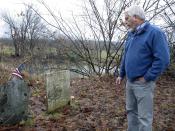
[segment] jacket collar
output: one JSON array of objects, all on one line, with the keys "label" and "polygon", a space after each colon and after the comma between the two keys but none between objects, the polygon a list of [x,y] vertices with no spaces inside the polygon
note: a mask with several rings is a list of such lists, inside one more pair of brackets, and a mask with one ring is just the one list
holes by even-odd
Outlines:
[{"label": "jacket collar", "polygon": [[147,21],[145,21],[145,22],[138,26],[136,28],[134,31],[129,31],[129,34],[136,35],[142,34],[142,33],[146,31],[147,27],[151,24]]}]

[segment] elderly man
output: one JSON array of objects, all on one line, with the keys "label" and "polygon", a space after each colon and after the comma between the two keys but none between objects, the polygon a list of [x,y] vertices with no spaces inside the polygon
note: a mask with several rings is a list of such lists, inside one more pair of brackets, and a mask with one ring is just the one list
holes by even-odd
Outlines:
[{"label": "elderly man", "polygon": [[162,72],[166,69],[168,65],[170,60],[168,44],[167,39],[165,35],[162,30],[154,25],[150,24],[149,22],[145,20],[145,14],[143,9],[136,5],[128,8],[125,12],[125,24],[129,29],[127,38],[125,43],[124,54],[121,63],[119,76],[116,80],[116,84],[120,84],[124,77],[126,76],[127,81],[126,86],[126,105],[128,125],[128,131],[152,131],[153,113],[153,98],[154,94],[155,82]]}]

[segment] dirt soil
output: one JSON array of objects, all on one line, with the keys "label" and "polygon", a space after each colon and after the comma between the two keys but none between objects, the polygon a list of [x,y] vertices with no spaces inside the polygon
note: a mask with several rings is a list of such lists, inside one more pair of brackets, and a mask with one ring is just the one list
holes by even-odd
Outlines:
[{"label": "dirt soil", "polygon": [[[54,113],[50,114],[46,114],[46,104],[47,106],[46,97],[46,93],[44,87],[44,82],[39,83],[32,88],[32,95],[30,99],[30,114],[31,118],[30,122],[24,122],[17,125],[12,126],[0,127],[0,131],[126,131],[127,125],[126,119],[125,104],[125,93],[124,82],[119,86],[115,86],[115,81],[113,77],[101,77],[103,78],[79,79],[73,79],[71,82],[71,95],[75,97],[63,108],[59,109]],[[175,131],[175,96],[174,98],[175,90],[175,79],[167,76],[162,76],[158,81],[155,89],[154,108],[154,121],[153,125],[154,131]]]}]

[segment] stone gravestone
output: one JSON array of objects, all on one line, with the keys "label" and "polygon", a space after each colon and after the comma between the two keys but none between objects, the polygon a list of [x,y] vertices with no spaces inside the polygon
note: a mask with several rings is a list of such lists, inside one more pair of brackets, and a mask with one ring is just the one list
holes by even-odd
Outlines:
[{"label": "stone gravestone", "polygon": [[30,90],[26,83],[24,82],[25,81],[16,77],[13,77],[12,80],[9,81],[5,84],[0,86],[0,125],[11,125],[19,123],[21,120],[25,120],[27,118],[28,112],[28,106],[29,94]]},{"label": "stone gravestone", "polygon": [[48,103],[48,112],[51,112],[57,109],[66,105],[70,99],[70,71],[68,70],[64,70],[60,71],[51,71],[46,73],[46,87]]}]

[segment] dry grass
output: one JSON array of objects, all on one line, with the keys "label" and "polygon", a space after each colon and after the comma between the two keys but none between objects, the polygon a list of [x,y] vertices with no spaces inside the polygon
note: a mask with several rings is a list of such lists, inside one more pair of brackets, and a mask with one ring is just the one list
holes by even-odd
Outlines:
[{"label": "dry grass", "polygon": [[0,75],[1,73],[0,78],[0,85],[4,84],[9,80],[11,75],[11,71],[8,69],[7,69],[1,65],[0,66]]}]

